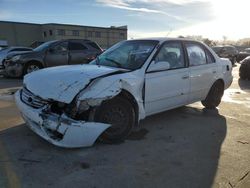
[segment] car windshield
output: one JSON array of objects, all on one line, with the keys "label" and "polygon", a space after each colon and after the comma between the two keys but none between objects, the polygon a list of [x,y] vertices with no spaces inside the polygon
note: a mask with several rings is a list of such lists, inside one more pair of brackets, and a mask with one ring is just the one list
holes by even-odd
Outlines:
[{"label": "car windshield", "polygon": [[244,48],[244,52],[250,53],[250,48],[246,48],[245,50]]},{"label": "car windshield", "polygon": [[218,52],[223,48],[219,47],[212,47],[213,50],[215,50],[213,51],[217,53]]},{"label": "car windshield", "polygon": [[55,42],[56,41],[48,41],[50,42],[46,42],[42,44],[33,50],[36,51],[41,51],[48,48],[50,45],[51,44]]},{"label": "car windshield", "polygon": [[90,63],[93,64],[101,65],[105,66],[116,67],[125,69],[134,70],[140,68],[145,62],[155,47],[159,42],[160,41],[150,40],[133,40],[129,41],[123,41],[117,44],[110,48],[93,61]]}]

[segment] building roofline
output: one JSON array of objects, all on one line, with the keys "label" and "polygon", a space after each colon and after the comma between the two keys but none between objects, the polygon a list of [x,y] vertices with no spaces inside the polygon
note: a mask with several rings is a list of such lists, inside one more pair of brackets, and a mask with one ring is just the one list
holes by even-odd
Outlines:
[{"label": "building roofline", "polygon": [[83,27],[88,27],[102,29],[112,29],[123,30],[127,30],[127,25],[123,26],[112,26],[108,27],[92,26],[83,25],[73,24],[69,24],[53,23],[47,23],[43,24],[40,25],[53,25],[68,26]]},{"label": "building roofline", "polygon": [[105,27],[93,26],[81,25],[73,24],[69,24],[53,23],[41,23],[43,24],[35,23],[22,22],[8,21],[0,21],[0,23],[18,24],[36,25],[38,26],[51,25],[66,26],[82,27],[90,28],[105,29],[123,30],[127,30],[127,25],[123,26],[115,26]]},{"label": "building roofline", "polygon": [[7,21],[0,21],[0,23],[4,23],[17,24],[21,24],[34,25],[40,25],[40,26],[44,24],[33,23],[23,22]]}]

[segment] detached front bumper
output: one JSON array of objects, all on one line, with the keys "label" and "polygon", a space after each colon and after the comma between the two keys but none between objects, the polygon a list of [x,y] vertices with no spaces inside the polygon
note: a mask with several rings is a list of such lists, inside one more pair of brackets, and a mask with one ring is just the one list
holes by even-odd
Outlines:
[{"label": "detached front bumper", "polygon": [[31,107],[23,102],[22,101],[20,95],[20,91],[16,91],[15,98],[17,106],[21,112],[22,116],[26,123],[30,128],[32,130],[37,134],[49,142],[57,146],[69,148],[73,148],[82,147],[92,146],[101,133],[112,125],[101,123],[80,121],[74,120],[64,115],[53,114],[53,113],[49,114],[43,111],[43,108],[37,109]]}]

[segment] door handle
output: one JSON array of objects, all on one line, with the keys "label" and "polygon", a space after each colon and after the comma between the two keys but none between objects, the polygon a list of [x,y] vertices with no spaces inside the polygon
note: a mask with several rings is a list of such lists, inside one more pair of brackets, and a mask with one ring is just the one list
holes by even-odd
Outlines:
[{"label": "door handle", "polygon": [[213,70],[212,73],[215,74],[216,72],[216,70]]},{"label": "door handle", "polygon": [[190,77],[188,75],[184,75],[183,77],[182,75],[182,79],[188,79]]}]

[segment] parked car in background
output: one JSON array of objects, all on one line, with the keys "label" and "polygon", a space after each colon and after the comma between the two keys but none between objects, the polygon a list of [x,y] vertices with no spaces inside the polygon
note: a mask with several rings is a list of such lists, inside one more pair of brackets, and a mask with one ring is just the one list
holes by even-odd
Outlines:
[{"label": "parked car in background", "polygon": [[147,116],[188,104],[199,101],[207,108],[214,108],[219,105],[225,89],[232,84],[232,66],[230,60],[219,58],[209,47],[202,43],[188,39],[150,38],[149,39],[131,40],[120,42],[108,49],[89,64],[87,65],[64,66],[45,69],[34,72],[25,76],[23,88],[15,94],[16,103],[21,112],[24,119],[29,127],[36,133],[49,142],[58,146],[71,148],[76,147],[91,146],[100,135],[101,140],[112,143],[123,140],[139,122]]},{"label": "parked car in background", "polygon": [[250,48],[245,48],[247,49],[243,49],[245,50],[240,52],[239,53],[237,57],[237,62],[239,62],[246,58],[246,57],[250,56]]},{"label": "parked car in background", "polygon": [[212,47],[212,48],[219,57],[226,58],[230,59],[230,60],[232,63],[233,66],[236,62],[237,57],[238,55],[238,51],[235,47],[230,45],[225,45],[227,46],[216,46]]},{"label": "parked car in background", "polygon": [[26,74],[46,67],[50,67],[62,65],[85,64],[96,58],[96,56],[102,53],[102,49],[94,42],[89,40],[77,39],[69,39],[65,40],[59,40],[51,41],[44,43],[33,50],[33,51],[20,54],[12,55],[8,56],[6,60],[4,66],[6,76],[16,77],[20,77]]},{"label": "parked car in background", "polygon": [[247,57],[243,60],[239,63],[241,63],[239,71],[239,75],[241,79],[246,80],[244,79],[249,79],[250,81],[250,56]]},{"label": "parked car in background", "polygon": [[12,54],[16,54],[28,51],[32,51],[32,48],[24,47],[8,47],[6,48],[2,48],[4,49],[0,50],[0,72],[3,72],[4,67],[4,63],[8,55]]}]

